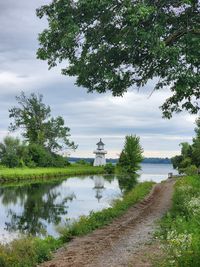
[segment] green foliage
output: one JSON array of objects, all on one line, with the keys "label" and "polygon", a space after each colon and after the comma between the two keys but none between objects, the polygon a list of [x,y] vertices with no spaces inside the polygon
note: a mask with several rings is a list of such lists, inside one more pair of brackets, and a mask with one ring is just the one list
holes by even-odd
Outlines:
[{"label": "green foliage", "polygon": [[112,208],[108,208],[98,212],[91,212],[89,216],[83,216],[76,222],[61,230],[62,237],[61,237],[64,242],[68,241],[74,237],[75,236],[81,236],[91,232],[92,231],[108,224],[114,220],[114,218],[118,217],[125,213],[127,209],[140,200],[146,196],[150,191],[154,183],[152,182],[143,182],[145,183],[140,183],[136,185],[134,189],[133,189],[128,193],[126,194],[122,200],[118,199],[114,201]]},{"label": "green foliage", "polygon": [[106,174],[113,174],[115,171],[115,167],[112,163],[108,163],[104,166],[104,170]]},{"label": "green foliage", "polygon": [[166,254],[164,261],[159,265],[162,266],[171,267],[175,266],[188,267],[196,267],[200,266],[200,230],[199,226],[200,214],[200,181],[199,176],[189,176],[184,178],[183,178],[176,183],[175,190],[173,198],[173,206],[169,213],[162,219],[161,223],[161,227],[159,237],[162,240]]},{"label": "green foliage", "polygon": [[82,159],[79,159],[81,160],[76,161],[76,164],[81,165],[90,165],[90,162],[89,164],[86,160]]},{"label": "green foliage", "polygon": [[195,130],[196,136],[193,140],[193,147],[192,160],[194,164],[198,167],[200,167],[200,116],[196,121],[196,126]]},{"label": "green foliage", "polygon": [[28,149],[28,153],[27,164],[25,164],[29,167],[47,167],[52,166],[52,158],[50,152],[45,149],[45,148],[40,145],[32,143],[32,144],[29,145]]},{"label": "green foliage", "polygon": [[42,101],[44,96],[32,94],[27,97],[22,91],[21,95],[16,97],[18,103],[18,107],[14,107],[9,110],[9,117],[15,121],[10,125],[10,130],[14,131],[18,129],[22,129],[23,131],[22,135],[26,140],[30,144],[36,144],[45,148],[51,152],[55,151],[62,148],[68,148],[75,149],[76,147],[73,142],[70,142],[68,138],[70,135],[70,129],[64,125],[64,121],[62,117],[55,118],[51,117],[51,111],[50,107],[45,105]]},{"label": "green foliage", "polygon": [[47,237],[44,241],[38,238],[29,237],[26,237],[21,239],[15,240],[10,243],[6,245],[0,245],[0,266],[3,267],[33,267],[37,266],[37,264],[42,262],[51,258],[51,252],[53,251],[60,246],[61,243],[62,242],[51,237]]},{"label": "green foliage", "polygon": [[49,61],[47,65],[51,68],[62,62],[67,62],[67,66],[61,70],[63,74],[77,77],[76,83],[80,86],[87,88],[89,92],[96,91],[100,93],[111,91],[114,96],[120,96],[134,85],[142,87],[155,77],[159,77],[155,89],[170,87],[172,94],[162,106],[163,116],[170,118],[173,112],[178,112],[185,109],[192,113],[197,113],[199,106],[196,100],[200,98],[200,82],[199,67],[200,57],[199,4],[197,0],[192,1],[176,0],[152,1],[148,0],[140,1],[122,1],[106,0],[102,1],[80,0],[76,1],[58,0],[43,6],[36,11],[39,18],[46,17],[49,25],[39,36],[40,47],[37,54],[38,58]]},{"label": "green foliage", "polygon": [[186,171],[190,169],[190,167],[192,164],[193,168],[192,166],[193,170],[195,165],[197,169],[200,167],[200,119],[199,117],[196,121],[196,126],[195,130],[196,136],[197,137],[193,138],[193,142],[191,145],[187,143],[187,142],[179,144],[181,145],[181,155],[173,157],[171,160],[174,168],[177,169],[178,169],[179,173],[186,173]]},{"label": "green foliage", "polygon": [[120,155],[118,165],[123,172],[130,173],[134,173],[140,169],[140,163],[141,163],[143,159],[142,152],[143,154],[143,150],[140,145],[140,141],[139,137],[130,135],[125,137],[125,142],[124,147]]},{"label": "green foliage", "polygon": [[171,158],[172,164],[174,169],[178,169],[180,165],[181,161],[182,163],[183,157],[182,155],[177,155]]},{"label": "green foliage", "polygon": [[189,176],[193,175],[197,175],[198,169],[195,165],[192,165],[188,166],[185,170],[185,174]]},{"label": "green foliage", "polygon": [[2,143],[0,143],[0,163],[11,168],[16,167],[23,167],[24,165],[24,157],[26,156],[27,152],[25,144],[21,144],[20,140],[17,138],[15,138],[9,136],[5,137]]},{"label": "green foliage", "polygon": [[32,142],[29,146],[23,143],[21,143],[19,139],[7,136],[6,138],[5,136],[3,143],[0,143],[0,158],[1,164],[2,164],[10,168],[19,167],[28,167],[32,168],[39,167],[61,167],[61,168],[65,167],[69,165],[66,158],[51,152],[44,147],[40,145],[33,143]]}]

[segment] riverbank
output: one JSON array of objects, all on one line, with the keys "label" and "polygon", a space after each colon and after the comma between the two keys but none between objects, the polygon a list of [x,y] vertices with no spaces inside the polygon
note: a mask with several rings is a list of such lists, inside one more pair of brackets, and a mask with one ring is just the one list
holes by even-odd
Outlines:
[{"label": "riverbank", "polygon": [[37,179],[41,178],[43,179],[56,177],[60,177],[72,175],[77,175],[100,174],[105,173],[104,168],[102,167],[96,167],[84,165],[79,165],[73,164],[75,165],[71,165],[64,168],[8,168],[0,167],[0,182],[14,181],[18,181],[28,179]]},{"label": "riverbank", "polygon": [[151,190],[154,184],[153,182],[144,182],[136,185],[135,188],[125,195],[123,199],[114,201],[112,208],[105,209],[101,211],[97,212],[92,212],[89,217],[82,216],[79,221],[78,221],[70,227],[64,229],[61,238],[57,239],[53,238],[48,238],[44,240],[38,239],[40,238],[26,237],[12,242],[8,245],[0,245],[0,267],[14,267],[18,266],[23,267],[32,267],[50,258],[51,252],[62,245],[64,245],[65,241],[70,240],[76,236],[81,236],[91,232],[95,229],[100,228],[106,225],[111,223],[115,218],[120,217],[133,205],[138,202],[146,196]]}]

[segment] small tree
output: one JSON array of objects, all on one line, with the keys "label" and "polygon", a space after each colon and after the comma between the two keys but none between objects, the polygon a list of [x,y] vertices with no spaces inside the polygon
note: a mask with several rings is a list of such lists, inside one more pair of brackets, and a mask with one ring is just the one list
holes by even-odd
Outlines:
[{"label": "small tree", "polygon": [[123,169],[122,170],[127,172],[130,173],[134,173],[140,169],[140,163],[141,163],[143,159],[142,152],[143,154],[143,150],[140,144],[140,138],[134,135],[135,136],[131,135],[125,137],[125,142],[124,147],[120,155],[118,166]]}]

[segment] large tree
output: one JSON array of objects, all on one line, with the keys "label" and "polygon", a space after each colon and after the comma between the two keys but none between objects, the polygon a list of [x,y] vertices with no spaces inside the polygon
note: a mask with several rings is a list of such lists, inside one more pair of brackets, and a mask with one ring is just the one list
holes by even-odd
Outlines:
[{"label": "large tree", "polygon": [[16,97],[18,104],[19,105],[14,107],[9,110],[9,117],[14,120],[10,126],[10,130],[13,131],[20,129],[22,130],[22,134],[25,139],[30,145],[35,144],[48,149],[50,152],[54,152],[63,148],[68,148],[75,149],[76,147],[74,143],[69,140],[70,134],[70,129],[64,125],[64,119],[60,116],[56,118],[51,117],[51,109],[43,103],[43,96],[41,95],[31,94],[30,96],[26,96],[22,91],[21,95]]},{"label": "large tree", "polygon": [[120,96],[132,86],[142,87],[151,79],[155,79],[156,85],[154,89],[170,88],[172,94],[162,106],[163,116],[170,118],[173,112],[178,112],[185,109],[192,113],[196,113],[200,107],[198,103],[200,96],[200,5],[198,0],[162,0],[158,1],[146,0],[75,0],[54,0],[49,4],[43,6],[37,10],[37,15],[41,18],[47,16],[49,26],[39,36],[40,47],[37,54],[40,59],[47,60],[50,68],[54,67],[59,63],[64,62],[67,66],[61,70],[63,74],[77,77],[76,84],[87,88],[89,92],[96,91],[101,92],[111,91],[114,96]]}]

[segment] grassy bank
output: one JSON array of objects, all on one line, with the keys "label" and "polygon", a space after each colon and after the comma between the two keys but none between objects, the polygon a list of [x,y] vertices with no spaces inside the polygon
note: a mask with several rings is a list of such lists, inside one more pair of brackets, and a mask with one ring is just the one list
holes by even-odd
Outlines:
[{"label": "grassy bank", "polygon": [[92,212],[88,217],[84,216],[78,221],[68,228],[63,230],[61,237],[59,239],[49,238],[42,240],[38,238],[29,237],[14,241],[9,244],[5,245],[0,245],[0,267],[33,267],[51,257],[51,252],[65,243],[71,239],[75,236],[79,236],[84,235],[111,222],[115,218],[125,213],[128,208],[142,199],[150,192],[154,183],[152,182],[146,182],[135,185],[135,188],[125,195],[123,199],[114,201],[112,208],[105,209],[101,211],[97,212]]},{"label": "grassy bank", "polygon": [[191,176],[189,177],[185,177],[181,179],[176,183],[175,190],[173,198],[173,206],[169,213],[165,216],[161,222],[161,229],[158,237],[162,240],[166,257],[158,264],[159,266],[174,267],[200,267],[200,176]]},{"label": "grassy bank", "polygon": [[53,177],[57,177],[73,175],[78,175],[97,174],[104,173],[104,168],[102,167],[97,167],[82,165],[78,165],[74,164],[65,168],[8,168],[0,167],[0,181],[13,181],[27,179],[48,178]]}]

